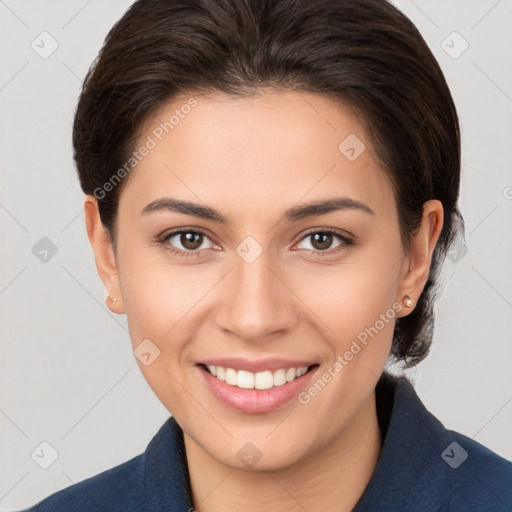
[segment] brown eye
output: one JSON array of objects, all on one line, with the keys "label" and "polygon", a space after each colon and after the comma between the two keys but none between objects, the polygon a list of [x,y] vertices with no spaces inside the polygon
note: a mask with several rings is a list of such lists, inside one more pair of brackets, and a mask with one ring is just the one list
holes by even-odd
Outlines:
[{"label": "brown eye", "polygon": [[[178,253],[189,253],[191,254],[200,252],[198,250],[213,248],[214,244],[210,240],[204,233],[194,230],[185,230],[181,230],[172,232],[164,236],[160,241],[160,243],[167,245],[167,248]],[[204,246],[205,242],[209,242],[209,245]]]},{"label": "brown eye", "polygon": [[185,249],[192,250],[198,249],[201,245],[203,240],[203,235],[200,233],[190,232],[186,232],[188,233],[183,233],[179,235],[179,240]]},{"label": "brown eye", "polygon": [[[305,241],[309,241],[309,246],[300,247],[298,248],[312,250],[314,254],[325,255],[334,253],[335,252],[349,247],[354,243],[352,239],[336,231],[329,229],[320,230],[312,231],[304,236],[299,243],[301,244]],[[335,243],[337,238],[338,243]]]},{"label": "brown eye", "polygon": [[311,235],[311,244],[315,250],[324,250],[329,249],[333,241],[333,236],[331,233],[327,233],[319,232]]}]

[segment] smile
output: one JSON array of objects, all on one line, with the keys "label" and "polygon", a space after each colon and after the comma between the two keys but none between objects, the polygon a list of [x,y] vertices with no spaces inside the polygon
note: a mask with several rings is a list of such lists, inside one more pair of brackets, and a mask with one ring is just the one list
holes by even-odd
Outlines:
[{"label": "smile", "polygon": [[248,389],[265,390],[280,386],[293,381],[306,373],[309,367],[305,366],[294,368],[284,368],[273,371],[268,370],[260,371],[255,373],[244,370],[237,370],[220,366],[210,365],[204,365],[211,375],[224,382],[232,386],[244,389]]},{"label": "smile", "polygon": [[205,360],[196,363],[195,367],[201,382],[205,385],[207,392],[213,394],[224,406],[249,414],[269,413],[287,405],[293,404],[293,400],[311,381],[320,368],[319,364],[310,360],[300,359],[294,360],[281,358],[251,359],[240,357],[230,357]]}]

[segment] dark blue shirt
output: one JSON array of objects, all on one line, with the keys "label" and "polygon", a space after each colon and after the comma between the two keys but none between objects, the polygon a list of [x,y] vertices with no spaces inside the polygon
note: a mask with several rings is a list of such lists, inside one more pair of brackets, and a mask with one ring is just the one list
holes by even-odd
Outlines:
[{"label": "dark blue shirt", "polygon": [[[383,435],[383,446],[374,474],[352,512],[512,512],[512,463],[465,436],[447,429],[425,408],[407,379],[403,377],[397,379],[384,372],[376,387],[376,399],[379,424]],[[145,452],[117,466],[53,494],[24,512],[188,512],[193,510],[182,429],[171,416],[151,440]]]}]

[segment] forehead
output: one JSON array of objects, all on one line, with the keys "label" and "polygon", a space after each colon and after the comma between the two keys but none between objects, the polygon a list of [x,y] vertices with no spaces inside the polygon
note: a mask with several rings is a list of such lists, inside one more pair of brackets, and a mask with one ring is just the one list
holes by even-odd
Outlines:
[{"label": "forehead", "polygon": [[363,124],[356,112],[330,98],[312,93],[287,91],[273,91],[240,98],[219,94],[203,95],[197,94],[183,95],[164,105],[144,125],[138,146],[145,144],[152,147],[135,167],[121,198],[142,207],[150,201],[167,193],[196,200],[201,199],[227,203],[233,208],[257,206],[253,201],[266,200],[271,204],[294,203],[336,193],[354,196],[360,201],[386,204],[392,192],[384,171],[379,163]]}]

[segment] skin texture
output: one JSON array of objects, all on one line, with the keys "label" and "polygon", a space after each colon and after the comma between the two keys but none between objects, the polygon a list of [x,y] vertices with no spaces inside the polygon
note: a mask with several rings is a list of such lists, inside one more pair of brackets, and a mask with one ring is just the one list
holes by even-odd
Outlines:
[{"label": "skin texture", "polygon": [[[198,104],[136,165],[121,195],[117,220],[118,236],[115,252],[101,224],[94,196],[85,196],[86,226],[100,276],[109,294],[118,298],[117,304],[107,301],[111,311],[127,315],[133,350],[148,337],[161,353],[149,366],[137,363],[152,390],[183,428],[195,508],[199,511],[266,510],[351,510],[366,487],[377,462],[381,445],[373,391],[390,352],[395,319],[388,322],[307,405],[294,399],[273,412],[252,415],[231,409],[213,397],[200,375],[197,363],[208,358],[237,356],[252,360],[274,357],[318,362],[317,378],[349,349],[353,340],[395,304],[397,318],[413,310],[400,304],[407,293],[415,304],[427,280],[432,255],[442,227],[443,211],[439,200],[425,202],[422,225],[407,252],[401,244],[394,192],[374,152],[362,124],[352,111],[320,95],[287,91],[267,91],[241,100],[222,95],[193,95]],[[374,215],[351,208],[291,222],[280,218],[286,209],[313,201],[342,196],[368,204]],[[166,196],[208,205],[229,218],[228,226],[168,210],[140,216],[141,210],[152,201]],[[166,247],[192,252],[178,235],[159,246],[154,239],[176,228],[202,228],[207,235],[191,257],[172,255]],[[191,94],[169,103],[146,123],[141,142],[187,100]],[[354,238],[351,246],[335,236],[322,252],[307,231],[320,232],[329,227]],[[350,134],[355,134],[367,148],[352,162],[337,147]],[[263,252],[250,264],[235,251],[248,235],[255,239]],[[250,441],[262,456],[251,469],[236,454]]]}]

